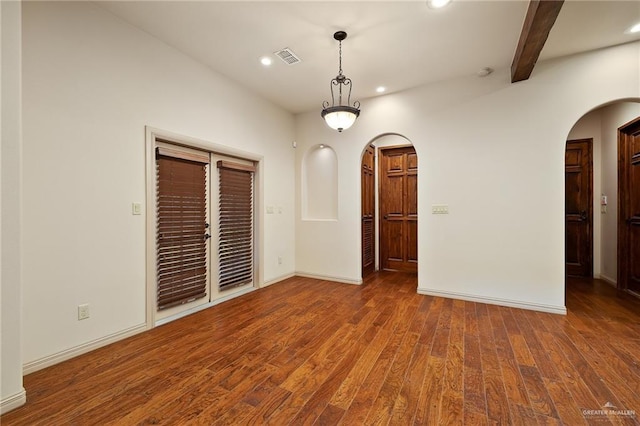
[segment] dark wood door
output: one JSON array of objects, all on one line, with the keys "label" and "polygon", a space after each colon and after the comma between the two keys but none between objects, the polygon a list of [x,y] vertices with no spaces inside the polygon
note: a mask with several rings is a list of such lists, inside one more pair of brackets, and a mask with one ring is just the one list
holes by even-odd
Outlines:
[{"label": "dark wood door", "polygon": [[592,166],[592,139],[587,139],[567,141],[565,157],[565,248],[566,276],[593,277],[593,219]]},{"label": "dark wood door", "polygon": [[417,238],[417,184],[418,164],[416,152],[413,147],[401,147],[399,148],[381,148],[379,165],[380,193],[380,265],[381,269],[413,272],[417,272],[417,253],[418,249]]},{"label": "dark wood door", "polygon": [[619,144],[619,187],[618,254],[618,287],[640,295],[640,116],[633,121],[621,127],[618,134]]},{"label": "dark wood door", "polygon": [[375,208],[375,146],[369,145],[366,149],[362,159],[361,174],[361,227],[362,249],[362,276],[364,277],[375,270],[375,228],[374,224]]}]

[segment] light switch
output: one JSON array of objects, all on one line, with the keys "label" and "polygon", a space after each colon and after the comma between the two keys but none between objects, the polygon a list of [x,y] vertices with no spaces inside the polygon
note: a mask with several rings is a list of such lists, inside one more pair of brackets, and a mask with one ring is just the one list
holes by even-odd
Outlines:
[{"label": "light switch", "polygon": [[272,206],[267,206],[266,209],[267,214],[273,214],[274,212],[274,207]]},{"label": "light switch", "polygon": [[449,213],[448,209],[448,205],[438,204],[440,205],[432,205],[432,214],[447,214]]},{"label": "light switch", "polygon": [[135,215],[141,215],[142,213],[142,208],[141,203],[134,203],[136,202],[132,203],[132,214]]}]

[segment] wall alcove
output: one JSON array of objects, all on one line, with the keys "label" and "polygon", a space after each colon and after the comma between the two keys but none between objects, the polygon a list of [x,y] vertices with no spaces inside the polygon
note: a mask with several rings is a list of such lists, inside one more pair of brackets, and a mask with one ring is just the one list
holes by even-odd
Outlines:
[{"label": "wall alcove", "polygon": [[319,144],[311,147],[304,157],[302,165],[302,220],[338,220],[338,166],[336,153],[331,147],[323,144]]}]

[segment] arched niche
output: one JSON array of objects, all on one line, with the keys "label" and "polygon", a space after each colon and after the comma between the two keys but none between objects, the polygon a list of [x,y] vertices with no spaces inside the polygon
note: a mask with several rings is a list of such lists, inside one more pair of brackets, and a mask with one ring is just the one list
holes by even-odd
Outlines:
[{"label": "arched niche", "polygon": [[311,147],[304,157],[302,164],[302,220],[338,220],[338,169],[337,156],[334,150],[329,146],[323,144],[319,144]]}]

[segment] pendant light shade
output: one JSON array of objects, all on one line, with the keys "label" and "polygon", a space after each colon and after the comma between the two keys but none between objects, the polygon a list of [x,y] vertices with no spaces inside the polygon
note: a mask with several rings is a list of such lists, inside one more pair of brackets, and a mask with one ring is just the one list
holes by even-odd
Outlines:
[{"label": "pendant light shade", "polygon": [[[352,107],[350,104],[350,99],[352,84],[351,80],[344,75],[342,69],[342,50],[341,45],[343,40],[347,38],[347,33],[343,31],[339,31],[334,34],[334,38],[339,42],[339,73],[330,83],[332,101],[330,105],[328,101],[323,102],[323,108],[321,115],[329,127],[340,132],[351,127],[360,113],[360,104],[357,100]],[[343,105],[343,88],[346,96],[346,103]],[[338,102],[336,105],[336,92]]]},{"label": "pendant light shade", "polygon": [[328,126],[340,132],[351,127],[354,123],[360,112],[357,108],[346,106],[337,106],[333,107],[324,108],[321,114]]}]

